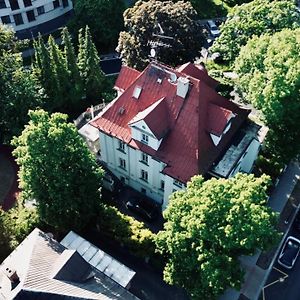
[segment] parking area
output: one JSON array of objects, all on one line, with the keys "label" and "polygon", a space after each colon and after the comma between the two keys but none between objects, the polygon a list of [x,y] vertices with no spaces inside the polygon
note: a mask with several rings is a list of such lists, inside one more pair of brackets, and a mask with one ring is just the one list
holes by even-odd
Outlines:
[{"label": "parking area", "polygon": [[[283,300],[281,299],[290,300],[300,300],[300,261],[299,256],[292,269],[288,269],[282,266],[278,262],[278,257],[277,257],[274,264],[269,276],[260,296],[260,300]],[[300,231],[295,229],[295,226],[292,226],[287,235],[287,237],[292,236],[300,240]]]}]

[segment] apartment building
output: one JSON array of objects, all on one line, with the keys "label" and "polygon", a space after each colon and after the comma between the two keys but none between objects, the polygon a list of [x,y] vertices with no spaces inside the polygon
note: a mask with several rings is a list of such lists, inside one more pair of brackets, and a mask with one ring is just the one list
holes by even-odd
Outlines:
[{"label": "apartment building", "polygon": [[15,31],[18,38],[23,39],[27,38],[30,39],[37,36],[39,33],[44,34],[53,32],[58,28],[64,26],[72,14],[73,10],[73,5],[72,0],[4,0],[0,0],[0,23],[12,26]]}]

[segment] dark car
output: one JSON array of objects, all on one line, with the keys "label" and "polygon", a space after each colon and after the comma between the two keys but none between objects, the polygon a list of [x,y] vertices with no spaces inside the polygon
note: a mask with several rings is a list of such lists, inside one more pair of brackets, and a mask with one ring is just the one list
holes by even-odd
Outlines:
[{"label": "dark car", "polygon": [[293,236],[289,236],[286,240],[278,258],[278,263],[282,266],[288,269],[292,269],[294,265],[299,254],[300,248],[300,241],[294,237]]},{"label": "dark car", "polygon": [[125,205],[126,205],[127,209],[128,209],[135,213],[139,215],[143,218],[150,222],[156,219],[159,215],[161,211],[159,205],[149,201],[148,200],[136,197],[133,197],[128,200]]}]

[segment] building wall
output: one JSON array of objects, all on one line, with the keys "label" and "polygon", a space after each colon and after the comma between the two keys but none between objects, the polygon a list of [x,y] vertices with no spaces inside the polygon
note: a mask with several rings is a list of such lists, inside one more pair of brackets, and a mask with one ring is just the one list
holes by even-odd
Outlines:
[{"label": "building wall", "polygon": [[[138,191],[146,194],[146,195],[162,205],[162,209],[165,209],[169,201],[169,197],[173,192],[184,189],[185,185],[175,180],[171,177],[162,173],[165,166],[165,164],[150,156],[148,156],[148,162],[146,165],[142,160],[142,152],[129,146],[124,143],[124,151],[119,148],[120,140],[100,132],[101,160],[106,163],[107,167],[122,181]],[[250,172],[257,155],[260,148],[260,143],[254,138],[228,177],[234,176],[237,172]],[[142,179],[142,170],[148,172],[147,181]],[[125,168],[121,167],[120,160],[121,159],[125,161]],[[164,181],[164,187],[162,190],[161,181]]]},{"label": "building wall", "polygon": [[[124,150],[120,148],[120,140],[100,132],[101,159],[114,174],[127,185],[128,185],[140,192],[144,193],[149,197],[158,203],[161,204],[163,209],[167,206],[169,197],[172,192],[182,189],[185,186],[174,185],[174,180],[173,178],[162,173],[165,166],[164,163],[148,155],[148,163],[142,162],[142,152],[129,146],[124,143]],[[147,172],[147,180],[142,178],[142,171]],[[125,160],[125,168],[121,166],[120,159]],[[164,182],[164,186],[162,186],[162,181]]]},{"label": "building wall", "polygon": [[[12,10],[10,0],[0,0],[0,23],[9,25],[13,27],[16,32],[19,31],[32,28],[36,26],[54,19],[59,17],[65,14],[73,9],[72,0],[58,0],[54,1],[50,0],[31,0],[31,4],[29,0],[12,0],[16,3],[18,3],[19,9]],[[17,25],[15,21],[14,16],[19,14],[22,16],[23,24]],[[31,21],[28,20],[27,13],[32,10],[35,20]],[[31,5],[25,7],[26,2]],[[54,9],[54,4],[59,6]],[[10,23],[6,22],[9,17]],[[5,5],[2,3],[5,3],[6,8],[1,7]]]}]

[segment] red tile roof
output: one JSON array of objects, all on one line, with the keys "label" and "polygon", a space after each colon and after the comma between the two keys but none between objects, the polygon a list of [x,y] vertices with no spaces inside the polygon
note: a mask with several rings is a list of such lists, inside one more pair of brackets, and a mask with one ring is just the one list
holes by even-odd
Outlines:
[{"label": "red tile roof", "polygon": [[[191,74],[181,73],[168,67],[151,63],[128,87],[120,97],[98,118],[91,123],[103,132],[124,141],[133,147],[145,152],[167,164],[163,172],[168,175],[183,182],[188,181],[193,175],[206,173],[211,167],[213,163],[230,144],[230,140],[246,119],[249,111],[241,108],[220,95],[208,84],[208,80],[202,80],[191,76]],[[167,108],[169,132],[164,138],[157,151],[132,139],[129,123],[136,116],[153,105],[153,118],[146,121],[159,133],[166,125],[165,120],[162,120],[164,114],[164,107]],[[212,142],[208,128],[220,130],[224,123],[214,127],[209,123],[216,119],[208,114],[211,110],[211,104],[221,108],[216,111],[223,113],[227,110],[237,115],[232,120],[232,126],[216,147]],[[189,91],[185,99],[176,95],[177,85],[169,80],[172,73],[179,77],[188,77],[190,82]],[[135,86],[143,87],[138,100],[132,97]],[[117,82],[123,82],[127,79],[119,78]],[[125,76],[126,71],[120,73],[120,77]],[[150,112],[146,117],[150,117]]]},{"label": "red tile roof", "polygon": [[132,83],[140,74],[140,72],[136,70],[126,66],[123,66],[122,68],[115,84],[115,88],[120,90],[123,91],[127,89]]},{"label": "red tile roof", "polygon": [[215,105],[213,104],[209,104],[208,111],[208,121],[206,127],[209,132],[219,136],[222,134],[228,122],[233,116],[233,112],[220,106]]},{"label": "red tile roof", "polygon": [[159,140],[168,132],[169,128],[169,121],[168,108],[166,102],[167,101],[162,101],[166,98],[161,99],[150,106],[143,111],[139,113],[131,120],[129,124],[131,125],[141,120],[144,120],[149,128],[158,140]]}]

